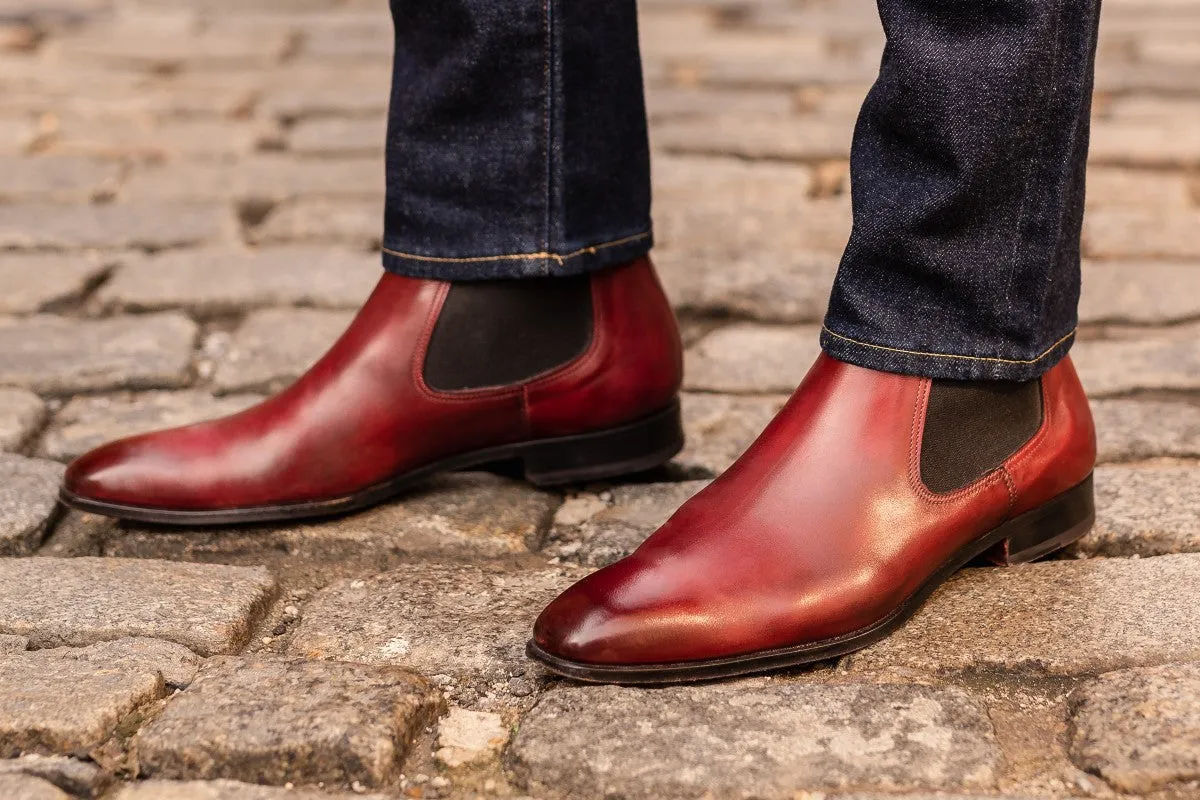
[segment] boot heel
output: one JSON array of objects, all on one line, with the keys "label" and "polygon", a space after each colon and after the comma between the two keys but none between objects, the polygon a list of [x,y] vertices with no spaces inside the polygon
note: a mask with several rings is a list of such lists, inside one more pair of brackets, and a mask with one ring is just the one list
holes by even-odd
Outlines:
[{"label": "boot heel", "polygon": [[680,408],[677,400],[671,407],[641,420],[612,429],[531,443],[522,450],[526,480],[536,485],[542,486],[602,480],[647,470],[667,462],[683,448],[684,438]]},{"label": "boot heel", "polygon": [[1063,548],[1083,537],[1092,529],[1095,519],[1093,479],[1090,474],[1085,481],[1046,504],[1022,515],[1003,526],[1004,539],[987,551],[985,557],[997,565],[1008,566],[1034,561]]}]

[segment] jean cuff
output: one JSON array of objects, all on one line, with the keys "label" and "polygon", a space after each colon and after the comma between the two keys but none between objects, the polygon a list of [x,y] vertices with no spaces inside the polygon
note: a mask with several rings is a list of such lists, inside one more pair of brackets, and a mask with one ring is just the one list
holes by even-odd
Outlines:
[{"label": "jean cuff", "polygon": [[932,353],[909,350],[878,343],[869,343],[845,336],[823,327],[821,334],[821,347],[827,354],[841,361],[874,370],[946,380],[985,380],[1026,381],[1036,379],[1047,372],[1067,355],[1075,339],[1074,330],[1057,340],[1045,351],[1030,359],[1016,359],[960,354]]},{"label": "jean cuff", "polygon": [[515,279],[554,276],[561,277],[590,273],[607,267],[627,263],[648,254],[653,245],[653,233],[648,230],[562,253],[544,252],[462,257],[441,256],[409,253],[385,239],[382,254],[384,268],[390,272],[409,277],[453,281],[468,281],[498,279]]}]

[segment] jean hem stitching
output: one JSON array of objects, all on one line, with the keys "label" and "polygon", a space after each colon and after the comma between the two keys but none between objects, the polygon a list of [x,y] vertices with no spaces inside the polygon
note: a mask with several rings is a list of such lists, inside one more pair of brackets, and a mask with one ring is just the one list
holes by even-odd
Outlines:
[{"label": "jean hem stitching", "polygon": [[638,234],[599,244],[590,246],[565,254],[543,252],[467,257],[446,257],[426,256],[398,251],[385,247],[381,248],[383,253],[406,259],[438,263],[478,263],[494,261],[537,259],[550,259],[561,265],[570,260],[592,254],[601,250],[627,244],[649,238],[652,232],[647,231]]},{"label": "jean hem stitching", "polygon": [[1026,365],[1035,364],[1052,355],[1057,348],[1077,334],[1074,329],[1054,343],[1042,353],[1035,358],[1026,360],[936,353],[896,348],[864,342],[839,334],[823,325],[822,330],[829,335],[853,344],[874,349],[901,354],[945,359]]}]

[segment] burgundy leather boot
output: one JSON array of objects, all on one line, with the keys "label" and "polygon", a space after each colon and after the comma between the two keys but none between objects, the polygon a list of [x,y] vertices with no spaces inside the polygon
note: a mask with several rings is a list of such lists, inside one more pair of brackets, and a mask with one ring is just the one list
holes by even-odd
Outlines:
[{"label": "burgundy leather boot", "polygon": [[315,366],[283,393],[229,418],[116,441],[82,456],[68,467],[61,495],[66,504],[87,511],[154,523],[217,524],[291,519],[350,511],[383,501],[430,473],[513,459],[523,460],[525,476],[536,485],[596,480],[647,469],[669,460],[683,445],[677,397],[683,368],[677,324],[648,258],[628,264],[581,277],[452,284],[386,274],[345,334]]},{"label": "burgundy leather boot", "polygon": [[890,374],[852,366],[822,355],[788,404],[744,456],[721,477],[687,503],[631,556],[587,577],[556,599],[538,618],[528,653],[560,675],[596,682],[657,683],[725,677],[817,661],[862,648],[902,625],[939,583],[979,555],[1008,565],[1041,557],[1085,535],[1094,519],[1091,474],[1096,456],[1094,428],[1087,400],[1070,360],[1061,362],[1040,380],[1024,384],[957,383]]}]

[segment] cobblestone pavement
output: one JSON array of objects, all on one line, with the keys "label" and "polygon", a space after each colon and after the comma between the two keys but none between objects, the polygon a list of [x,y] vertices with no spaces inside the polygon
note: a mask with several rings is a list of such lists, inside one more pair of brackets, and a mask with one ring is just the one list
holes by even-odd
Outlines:
[{"label": "cobblestone pavement", "polygon": [[747,445],[809,365],[829,283],[850,225],[846,159],[855,112],[876,67],[883,38],[869,0],[644,0],[643,27],[656,159],[658,258],[688,333],[687,448],[672,466],[641,482],[549,494],[490,474],[444,477],[395,504],[325,523],[191,532],[123,526],[54,507],[61,463],[109,437],[234,411],[287,382],[333,340],[376,279],[390,39],[384,0],[0,0],[0,387],[0,584],[0,798],[247,800],[338,797],[759,798],[787,800],[908,798],[1200,798],[1200,9],[1194,0],[1106,0],[1087,228],[1083,334],[1075,351],[1101,423],[1100,524],[1064,558],[1010,570],[968,569],[894,638],[837,663],[766,678],[662,690],[575,686],[552,680],[525,661],[520,650],[536,610],[576,577],[623,554]]}]

